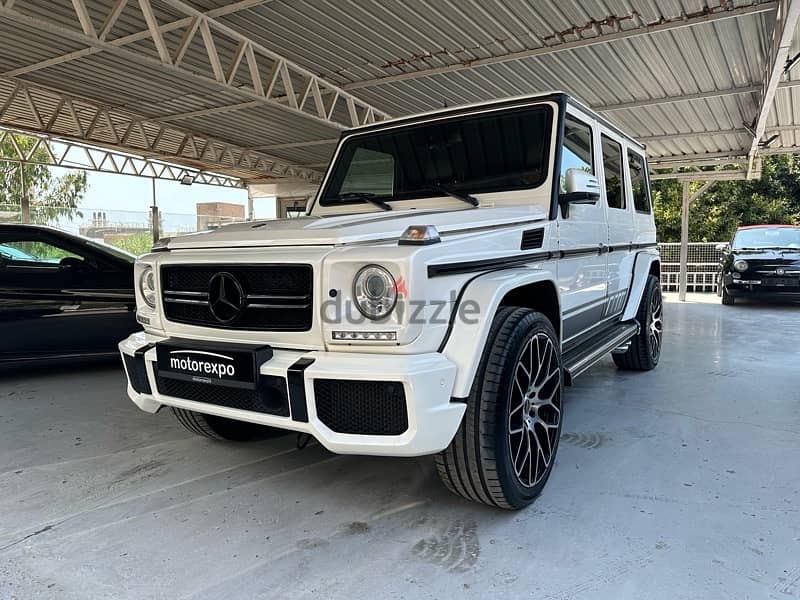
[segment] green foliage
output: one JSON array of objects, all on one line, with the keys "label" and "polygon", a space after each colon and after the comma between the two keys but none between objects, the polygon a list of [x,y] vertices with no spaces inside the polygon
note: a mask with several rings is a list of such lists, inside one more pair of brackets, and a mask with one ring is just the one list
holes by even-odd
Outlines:
[{"label": "green foliage", "polygon": [[[0,161],[0,205],[17,209],[21,204],[24,178],[26,196],[29,200],[31,223],[50,224],[61,218],[83,217],[77,206],[87,190],[87,180],[85,171],[71,172],[61,177],[54,176],[47,165],[39,164],[48,161],[48,152],[40,145],[29,158],[31,162],[23,164],[12,162]],[[0,156],[14,157],[18,155],[14,146],[14,141],[24,156],[28,156],[36,145],[37,138],[16,134],[7,136],[0,146]]]},{"label": "green foliage", "polygon": [[153,245],[152,235],[148,230],[143,232],[126,235],[122,235],[110,237],[106,242],[137,256],[150,252]]},{"label": "green foliage", "polygon": [[[773,223],[800,224],[800,155],[777,155],[763,158],[762,179],[751,181],[739,181],[717,182],[692,204],[690,213],[689,240],[693,242],[729,241],[737,227],[744,225]],[[675,180],[660,180],[653,183],[654,214],[658,231],[658,240],[665,242],[680,242],[682,183]],[[700,183],[692,185],[692,192],[700,187]]]}]

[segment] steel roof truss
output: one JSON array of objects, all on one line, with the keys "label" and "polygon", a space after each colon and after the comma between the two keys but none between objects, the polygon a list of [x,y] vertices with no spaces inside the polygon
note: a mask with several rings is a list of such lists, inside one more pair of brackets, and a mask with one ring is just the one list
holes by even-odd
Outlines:
[{"label": "steel roof truss", "polygon": [[0,108],[0,123],[19,130],[26,129],[77,141],[108,146],[123,146],[127,150],[141,153],[168,161],[186,159],[206,161],[210,168],[239,169],[244,165],[254,178],[287,174],[313,182],[319,181],[321,173],[313,170],[286,164],[260,151],[238,147],[227,142],[181,130],[169,124],[145,119],[122,110],[98,105],[87,100],[75,98],[25,83],[0,79],[0,98],[6,97]]}]

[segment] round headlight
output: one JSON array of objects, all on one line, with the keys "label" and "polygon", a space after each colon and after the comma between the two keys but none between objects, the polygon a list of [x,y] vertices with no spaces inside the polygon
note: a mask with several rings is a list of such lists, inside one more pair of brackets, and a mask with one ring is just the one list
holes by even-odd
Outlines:
[{"label": "round headlight", "polygon": [[397,292],[394,278],[386,269],[377,265],[368,265],[359,271],[354,280],[354,297],[359,311],[366,317],[373,320],[381,319],[389,314],[395,306],[397,298]]},{"label": "round headlight", "polygon": [[154,270],[150,267],[146,267],[141,273],[139,277],[139,289],[141,294],[147,305],[151,308],[156,308],[156,288]]},{"label": "round headlight", "polygon": [[736,260],[733,264],[733,268],[737,271],[742,272],[746,271],[748,268],[748,263],[744,260]]}]

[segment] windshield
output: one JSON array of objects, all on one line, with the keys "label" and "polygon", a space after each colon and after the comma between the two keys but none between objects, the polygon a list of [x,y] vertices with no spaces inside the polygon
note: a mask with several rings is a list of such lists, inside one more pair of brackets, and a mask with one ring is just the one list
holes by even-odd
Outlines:
[{"label": "windshield", "polygon": [[740,249],[789,248],[800,249],[800,227],[758,227],[760,228],[741,229],[736,232],[733,242],[733,248]]},{"label": "windshield", "polygon": [[470,194],[528,189],[541,185],[548,175],[552,109],[546,104],[485,114],[464,115],[444,120],[354,136],[344,143],[319,204],[325,206],[368,202],[368,198],[384,202],[465,193]]}]

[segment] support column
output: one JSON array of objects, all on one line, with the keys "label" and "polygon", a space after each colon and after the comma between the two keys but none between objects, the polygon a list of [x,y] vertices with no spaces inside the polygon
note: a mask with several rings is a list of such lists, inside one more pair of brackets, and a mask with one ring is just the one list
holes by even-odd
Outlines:
[{"label": "support column", "polygon": [[159,211],[156,200],[156,181],[154,177],[152,180],[152,195],[151,218],[151,226],[154,244],[161,238],[160,227],[160,218]]},{"label": "support column", "polygon": [[21,191],[20,200],[20,204],[21,222],[26,224],[31,222],[30,211],[30,201],[27,188],[27,184],[25,176],[25,163],[21,162],[19,165]]},{"label": "support column", "polygon": [[308,196],[282,196],[280,197],[276,197],[276,218],[289,218],[301,216],[305,214],[306,206],[308,202]]},{"label": "support column", "polygon": [[685,301],[688,283],[687,267],[688,259],[688,245],[689,211],[692,203],[714,184],[714,180],[707,181],[698,189],[692,194],[690,194],[690,188],[691,182],[687,180],[683,182],[682,195],[681,230],[680,264],[679,301]]},{"label": "support column", "polygon": [[679,301],[686,301],[687,284],[688,240],[690,198],[690,188],[691,182],[684,180],[682,188],[681,230],[680,261],[679,286]]},{"label": "support column", "polygon": [[248,188],[248,195],[247,206],[246,221],[254,221],[254,199],[251,193],[249,185]]}]

